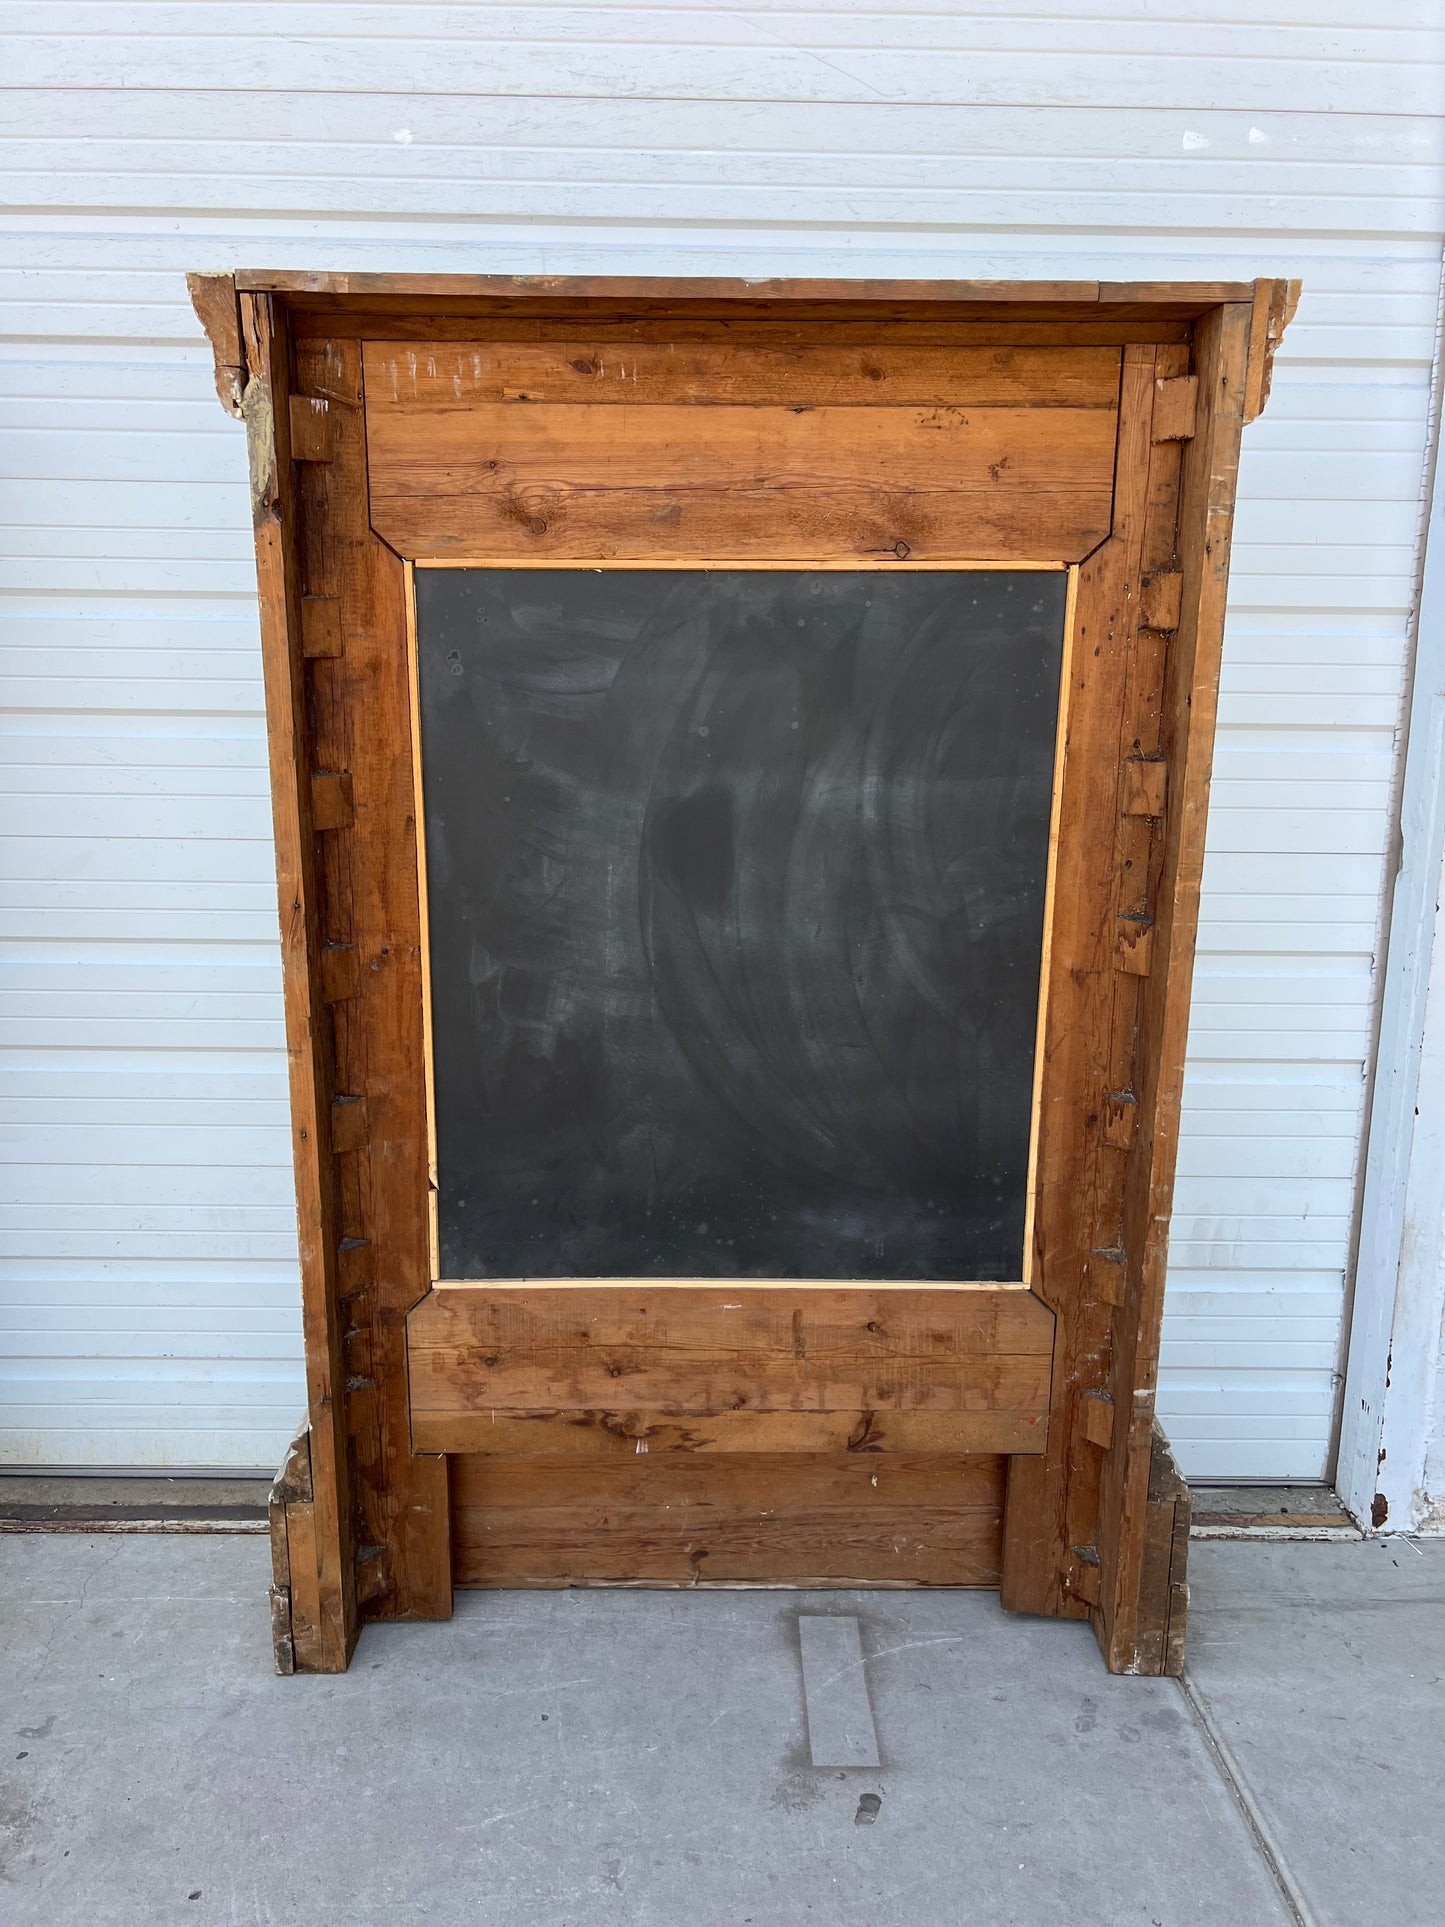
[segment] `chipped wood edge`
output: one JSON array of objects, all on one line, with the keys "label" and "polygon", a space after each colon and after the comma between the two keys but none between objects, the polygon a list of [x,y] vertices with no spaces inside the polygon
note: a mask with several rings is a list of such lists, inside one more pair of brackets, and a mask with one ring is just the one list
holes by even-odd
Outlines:
[{"label": "chipped wood edge", "polygon": [[216,391],[223,406],[233,418],[242,419],[246,370],[236,278],[231,274],[187,273],[186,282],[192,305],[212,349]]},{"label": "chipped wood edge", "polygon": [[1260,279],[1254,282],[1243,420],[1246,425],[1258,419],[1270,396],[1275,355],[1285,331],[1297,310],[1302,284],[1298,279]]},{"label": "chipped wood edge", "polygon": [[[298,1589],[305,1599],[310,1575],[305,1572],[302,1556],[304,1543],[314,1540],[314,1529],[303,1532],[299,1509],[314,1507],[309,1422],[303,1422],[292,1440],[268,1494],[268,1517],[272,1562],[272,1582],[269,1593],[273,1650],[277,1674],[290,1677],[300,1670],[312,1670],[315,1656],[307,1636],[315,1621],[304,1608],[293,1613],[293,1600]],[[293,1567],[292,1546],[292,1522],[296,1525],[297,1557]],[[297,1653],[299,1631],[301,1652]]]},{"label": "chipped wood edge", "polygon": [[358,300],[367,297],[520,301],[559,300],[656,302],[717,301],[734,304],[857,303],[899,302],[950,305],[1032,305],[1086,311],[1112,306],[1154,309],[1165,315],[1191,316],[1226,302],[1251,300],[1255,284],[1248,281],[1187,282],[1070,280],[1024,281],[1001,279],[957,280],[604,276],[441,274],[374,272],[313,272],[301,270],[238,270],[233,278],[237,290],[292,296]]},{"label": "chipped wood edge", "polygon": [[1188,1562],[1192,1512],[1192,1495],[1180,1472],[1167,1437],[1156,1418],[1152,1427],[1145,1538],[1140,1578],[1138,1614],[1133,1673],[1143,1676],[1181,1677],[1184,1668],[1189,1605]]}]

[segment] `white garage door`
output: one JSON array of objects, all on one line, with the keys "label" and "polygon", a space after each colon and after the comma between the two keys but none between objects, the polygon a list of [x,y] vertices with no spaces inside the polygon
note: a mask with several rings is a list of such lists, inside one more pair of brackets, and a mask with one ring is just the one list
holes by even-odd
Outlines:
[{"label": "white garage door", "polygon": [[1409,618],[1439,290],[1440,51],[1425,0],[1389,8],[1265,0],[1219,34],[1217,4],[1007,0],[974,20],[942,0],[878,6],[711,8],[353,6],[123,5],[51,3],[14,14],[2,187],[10,204],[0,294],[3,717],[4,1261],[0,1454],[12,1464],[271,1466],[303,1403],[258,653],[241,432],[221,414],[181,280],[185,269],[233,267],[1189,279],[1297,274],[1306,293],[1244,461],[1160,1405],[1188,1472],[1202,1476],[1312,1479],[1328,1470],[1373,1004],[1372,979]]}]

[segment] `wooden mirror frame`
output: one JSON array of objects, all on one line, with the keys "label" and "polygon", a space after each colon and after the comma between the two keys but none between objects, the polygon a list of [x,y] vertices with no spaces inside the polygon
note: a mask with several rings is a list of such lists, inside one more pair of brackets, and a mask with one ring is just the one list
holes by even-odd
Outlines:
[{"label": "wooden mirror frame", "polygon": [[215,351],[219,394],[248,430],[271,763],[300,1242],[308,1413],[273,1492],[273,1622],[282,1670],[344,1670],[363,1619],[445,1619],[452,1599],[446,1457],[412,1452],[405,1319],[428,1291],[428,1134],[422,1060],[422,964],[407,646],[407,560],[372,530],[362,387],[366,341],[463,339],[501,317],[617,324],[632,316],[865,323],[881,332],[926,321],[961,341],[1117,344],[1122,362],[1111,532],[1078,559],[1058,859],[1039,1108],[1031,1283],[1057,1322],[1046,1450],[1009,1459],[1000,1595],[1006,1608],[1090,1620],[1111,1671],[1177,1671],[1183,1646],[1188,1502],[1154,1418],[1154,1396],[1240,430],[1264,406],[1273,351],[1297,301],[1297,283],[1101,284],[731,282],[246,273],[191,277],[192,295]]}]

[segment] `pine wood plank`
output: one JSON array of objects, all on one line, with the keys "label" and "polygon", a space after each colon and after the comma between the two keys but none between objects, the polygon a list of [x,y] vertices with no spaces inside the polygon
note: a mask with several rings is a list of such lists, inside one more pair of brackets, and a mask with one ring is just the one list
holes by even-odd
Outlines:
[{"label": "pine wood plank", "polygon": [[751,344],[744,354],[732,334],[708,342],[642,341],[626,345],[594,337],[545,342],[505,342],[483,338],[468,342],[370,343],[364,352],[371,408],[453,413],[485,402],[649,405],[864,406],[1085,408],[1116,409],[1120,352],[1111,346],[1056,349],[1009,346],[912,346],[883,338],[854,346],[814,340]]},{"label": "pine wood plank", "polygon": [[1068,733],[1059,824],[1059,872],[1069,885],[1056,893],[1040,1084],[1038,1169],[1032,1283],[1057,1317],[1048,1451],[1011,1462],[1000,1597],[1008,1609],[1087,1617],[1088,1599],[1069,1585],[1071,1577],[1087,1590],[1096,1571],[1074,1551],[1093,1542],[1100,1476],[1097,1455],[1076,1453],[1079,1399],[1100,1388],[1112,1342],[1114,1308],[1098,1290],[1091,1255],[1119,1244],[1119,1153],[1105,1143],[1106,1093],[1129,1087],[1129,1067],[1115,1052],[1116,980],[1134,985],[1115,968],[1120,888],[1120,763],[1144,746],[1132,744],[1129,673],[1137,642],[1138,585],[1143,565],[1156,356],[1153,347],[1125,350],[1113,533],[1080,569],[1071,660]]},{"label": "pine wood plank", "polygon": [[922,1410],[1038,1414],[1048,1402],[1053,1320],[1041,1302],[1020,1286],[794,1288],[789,1282],[709,1285],[636,1281],[631,1285],[439,1287],[411,1312],[407,1325],[412,1414],[419,1426],[453,1412],[604,1409],[621,1401],[678,1415],[755,1411],[837,1411]]},{"label": "pine wood plank", "polygon": [[346,1298],[345,1407],[357,1533],[354,1563],[365,1566],[365,1618],[445,1618],[451,1604],[445,1469],[441,1459],[412,1456],[406,1397],[404,1313],[427,1290],[427,1139],[420,1011],[421,953],[410,751],[410,699],[405,647],[405,567],[367,527],[361,352],[355,340],[297,346],[294,364],[301,420],[326,420],[329,459],[309,461],[298,470],[301,583],[309,597],[330,598],[338,606],[341,653],[307,662],[312,768],[345,773],[348,812],[321,840],[322,884],[315,913],[326,941],[321,960],[336,959],[323,981],[342,994],[331,1007],[335,1097],[361,1099],[365,1134],[348,1118],[347,1153],[338,1162],[339,1236],[356,1241],[367,1257],[366,1282]]},{"label": "pine wood plank", "polygon": [[1003,1461],[997,1457],[884,1461],[823,1454],[700,1459],[651,1457],[614,1460],[452,1459],[451,1464],[456,1581],[459,1586],[550,1586],[611,1583],[675,1586],[715,1584],[812,1585],[994,1585],[997,1581]]},{"label": "pine wood plank", "polygon": [[631,558],[685,554],[706,558],[854,553],[1068,561],[1088,551],[1107,531],[1112,490],[1115,415],[1108,409],[871,407],[863,436],[855,409],[716,405],[707,411],[705,435],[694,432],[698,411],[684,405],[599,408],[580,403],[478,403],[458,413],[383,403],[369,411],[368,444],[373,527],[394,547],[411,556]]},{"label": "pine wood plank", "polygon": [[505,1457],[546,1455],[620,1457],[676,1453],[686,1454],[850,1452],[865,1456],[926,1453],[1036,1453],[1045,1450],[1047,1416],[1028,1411],[922,1411],[734,1412],[680,1416],[656,1410],[426,1411],[412,1410],[412,1437],[416,1450]]},{"label": "pine wood plank", "polygon": [[1223,301],[1250,301],[1254,284],[1247,282],[1101,282],[1091,280],[1015,282],[995,280],[908,280],[797,278],[747,279],[715,277],[530,276],[285,270],[241,270],[234,276],[237,288],[327,298],[391,297],[404,300],[487,299],[500,303],[581,301],[654,302],[670,305],[711,302],[755,309],[779,305],[916,305],[1046,307],[1067,311],[1101,305],[1145,308],[1175,315],[1196,315]]},{"label": "pine wood plank", "polygon": [[1133,1671],[1148,1663],[1153,1634],[1141,1619],[1141,1577],[1147,1521],[1157,1365],[1206,826],[1234,503],[1245,407],[1252,310],[1241,303],[1216,310],[1198,329],[1199,415],[1194,439],[1183,446],[1177,540],[1181,581],[1188,586],[1167,658],[1160,712],[1160,746],[1169,766],[1171,791],[1156,897],[1152,968],[1141,993],[1137,1082],[1139,1126],[1128,1160],[1122,1204],[1122,1243],[1129,1254],[1128,1285],[1112,1366],[1113,1391],[1123,1434],[1105,1464],[1098,1539],[1104,1580],[1099,1635],[1111,1671]]},{"label": "pine wood plank", "polygon": [[308,1404],[307,1466],[314,1498],[288,1535],[294,1664],[308,1670],[344,1671],[357,1635],[351,1481],[345,1429],[345,1367],[334,1261],[340,1225],[328,1126],[334,1077],[329,1024],[325,1020],[319,870],[309,782],[311,732],[301,642],[302,597],[294,502],[281,480],[289,471],[287,350],[267,296],[246,296],[240,314],[247,371],[245,405],[257,570],[278,897]]}]

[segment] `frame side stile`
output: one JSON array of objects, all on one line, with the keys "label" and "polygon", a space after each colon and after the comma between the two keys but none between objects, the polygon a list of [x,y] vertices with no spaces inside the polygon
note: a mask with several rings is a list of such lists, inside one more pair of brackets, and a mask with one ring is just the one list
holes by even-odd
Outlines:
[{"label": "frame side stile", "polygon": [[413,784],[407,565],[371,529],[368,511],[364,375],[359,344],[342,326],[334,337],[297,347],[298,387],[330,424],[325,456],[302,464],[299,474],[306,590],[337,609],[341,647],[311,666],[317,756],[344,780],[351,806],[323,840],[325,938],[352,961],[347,980],[332,1004],[338,1101],[357,1110],[362,1127],[339,1161],[340,1233],[356,1266],[345,1287],[346,1400],[357,1536],[357,1578],[364,1618],[445,1619],[452,1608],[447,1471],[443,1458],[412,1452],[407,1395],[405,1315],[428,1288],[430,1267],[425,1224],[428,1154],[423,1083],[414,1076],[423,1054],[423,941],[417,871],[418,821]]},{"label": "frame side stile", "polygon": [[345,1376],[335,1268],[337,1213],[330,1153],[330,1050],[325,1016],[317,995],[320,973],[315,843],[304,747],[307,735],[298,562],[292,493],[284,484],[290,465],[287,407],[291,387],[286,339],[271,297],[247,293],[240,298],[248,379],[244,391],[255,535],[278,890],[313,1490],[315,1577],[297,1574],[296,1547],[291,1548],[291,1584],[319,1594],[316,1622],[293,1655],[298,1670],[342,1671],[349,1661],[358,1627],[344,1398]]},{"label": "frame side stile", "polygon": [[1164,1671],[1168,1644],[1146,1621],[1154,1603],[1141,1600],[1169,1222],[1174,1183],[1224,623],[1232,520],[1245,406],[1252,312],[1242,303],[1221,307],[1202,320],[1195,334],[1200,414],[1195,436],[1183,450],[1176,548],[1185,593],[1179,623],[1167,653],[1160,732],[1170,783],[1151,972],[1145,981],[1140,1016],[1139,1128],[1126,1163],[1123,1246],[1128,1255],[1128,1297],[1113,1372],[1116,1420],[1126,1431],[1106,1460],[1101,1498],[1100,1549],[1104,1582],[1095,1626],[1108,1666],[1115,1672]]},{"label": "frame side stile", "polygon": [[1094,1253],[1116,1242],[1118,1207],[1112,1157],[1104,1143],[1101,1118],[1115,1047],[1115,936],[1120,890],[1117,836],[1118,756],[1124,721],[1125,675],[1137,629],[1155,348],[1136,344],[1124,350],[1112,534],[1079,568],[1058,861],[1072,888],[1056,902],[1044,1063],[1040,1079],[1038,1176],[1031,1280],[1058,1319],[1047,1454],[1010,1460],[1000,1603],[1010,1610],[1084,1619],[1095,1601],[1098,1568],[1090,1563],[1097,1499],[1097,1466],[1076,1463],[1075,1436],[1084,1395],[1098,1389],[1112,1343],[1112,1304],[1098,1293]]}]

